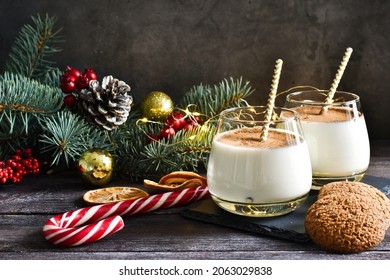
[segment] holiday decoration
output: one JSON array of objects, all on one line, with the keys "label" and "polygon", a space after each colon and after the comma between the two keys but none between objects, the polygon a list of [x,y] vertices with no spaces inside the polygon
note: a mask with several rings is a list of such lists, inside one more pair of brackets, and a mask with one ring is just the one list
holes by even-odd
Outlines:
[{"label": "holiday decoration", "polygon": [[182,112],[176,110],[171,113],[164,122],[164,126],[160,130],[159,134],[153,134],[149,133],[147,136],[150,140],[157,141],[161,139],[166,139],[175,135],[178,131],[183,130],[187,131],[198,126],[201,122],[200,118],[196,116],[189,112],[184,116]]},{"label": "holiday decoration", "polygon": [[55,216],[48,220],[43,227],[43,233],[46,240],[52,244],[59,246],[76,246],[93,242],[112,234],[120,230],[124,227],[124,223],[121,217],[150,212],[154,210],[170,208],[176,206],[181,206],[210,197],[206,186],[201,186],[196,188],[189,188],[178,191],[167,192],[133,200],[100,205],[80,209]]},{"label": "holiday decoration", "polygon": [[186,124],[186,120],[181,111],[174,111],[168,116],[164,124],[167,127],[171,127],[176,131],[180,130],[180,129],[184,128],[185,124]]},{"label": "holiday decoration", "polygon": [[165,93],[158,91],[153,91],[146,95],[142,102],[140,106],[141,116],[149,120],[156,121],[163,121],[171,114],[174,109],[174,105],[172,99]]},{"label": "holiday decoration", "polygon": [[165,175],[161,178],[160,178],[159,182],[155,182],[151,180],[144,179],[143,183],[145,187],[155,189],[161,191],[166,191],[181,190],[187,188],[193,188],[207,185],[207,178],[204,177],[194,172],[188,171],[176,171]]},{"label": "holiday decoration", "polygon": [[76,104],[76,97],[73,95],[68,95],[64,97],[64,105],[70,108],[73,108]]},{"label": "holiday decoration", "polygon": [[83,153],[78,161],[78,171],[82,179],[87,183],[91,185],[98,186],[102,186],[108,183],[112,178],[114,168],[114,164],[113,159],[111,154],[103,150],[99,149],[91,149],[93,150],[88,150]]},{"label": "holiday decoration", "polygon": [[92,79],[89,84],[89,88],[83,89],[80,94],[80,98],[82,101],[82,105],[85,111],[96,124],[107,130],[112,130],[125,123],[129,115],[129,111],[131,110],[131,105],[133,101],[132,97],[128,93],[131,87],[124,82],[110,76],[103,77],[102,85],[100,86],[98,81]]},{"label": "holiday decoration", "polygon": [[62,91],[66,94],[69,94],[75,92],[76,90],[80,91],[89,87],[89,82],[92,80],[96,80],[97,76],[93,69],[89,68],[85,69],[84,73],[81,73],[78,69],[67,66],[65,71],[63,73],[60,78],[60,87]]},{"label": "holiday decoration", "polygon": [[62,76],[61,78],[61,82],[60,87],[62,91],[66,94],[69,94],[75,91],[76,89],[76,83],[72,76]]},{"label": "holiday decoration", "polygon": [[176,170],[195,170],[207,164],[211,143],[216,130],[216,120],[219,113],[228,108],[248,105],[244,99],[253,92],[249,82],[242,79],[224,79],[217,85],[197,85],[182,94],[182,98],[175,106],[169,96],[161,92],[153,92],[141,98],[141,106],[131,110],[132,98],[129,94],[130,86],[123,82],[109,75],[105,76],[100,84],[93,68],[85,68],[83,72],[74,67],[69,66],[61,72],[49,58],[61,50],[55,45],[62,39],[54,28],[55,18],[33,17],[34,26],[28,25],[24,26],[13,47],[5,66],[5,72],[0,75],[0,161],[11,157],[12,151],[29,147],[33,148],[38,158],[42,157],[51,167],[73,168],[85,151],[97,148],[110,153],[116,160],[116,174],[127,176],[130,180],[155,179]]},{"label": "holiday decoration", "polygon": [[12,157],[4,162],[0,161],[0,183],[3,184],[8,183],[6,182],[18,183],[21,181],[24,175],[35,174],[39,173],[40,169],[40,165],[37,159],[32,156],[31,149],[29,148],[23,151],[18,149]]},{"label": "holiday decoration", "polygon": [[133,100],[129,94],[131,87],[124,82],[112,77],[111,75],[104,77],[101,86],[97,80],[97,76],[95,72],[92,68],[86,68],[82,74],[78,69],[67,66],[60,78],[60,87],[63,92],[67,94],[64,98],[64,105],[70,108],[74,108],[79,98],[81,107],[85,114],[92,122],[105,129],[110,131],[125,123],[129,114]]},{"label": "holiday decoration", "polygon": [[127,200],[133,200],[137,199],[141,197],[148,197],[149,195],[148,193],[138,188],[134,187],[122,187],[119,186],[115,187],[111,187],[91,190],[87,192],[83,195],[83,201],[89,205],[95,205],[107,203],[117,202]]}]

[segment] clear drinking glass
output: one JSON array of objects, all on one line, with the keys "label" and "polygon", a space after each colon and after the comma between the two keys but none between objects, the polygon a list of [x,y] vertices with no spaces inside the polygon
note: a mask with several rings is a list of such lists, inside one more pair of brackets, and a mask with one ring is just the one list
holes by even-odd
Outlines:
[{"label": "clear drinking glass", "polygon": [[365,119],[361,107],[359,96],[352,93],[337,91],[334,96],[332,104],[325,104],[326,93],[319,91],[302,91],[289,94],[286,99],[285,107],[292,108],[299,113],[301,123],[304,134],[309,150],[311,160],[313,175],[313,189],[319,189],[325,184],[336,181],[360,181],[363,177],[369,165],[370,153],[369,139]]},{"label": "clear drinking glass", "polygon": [[[213,140],[207,170],[208,188],[215,203],[222,208],[235,214],[256,217],[265,217],[283,215],[296,209],[306,200],[311,188],[311,177],[312,173],[308,149],[302,132],[297,112],[287,109],[275,108],[271,122],[264,121],[266,107],[262,106],[227,109],[220,114],[218,122],[217,132]],[[264,126],[269,126],[267,140],[260,141],[261,131]]]}]

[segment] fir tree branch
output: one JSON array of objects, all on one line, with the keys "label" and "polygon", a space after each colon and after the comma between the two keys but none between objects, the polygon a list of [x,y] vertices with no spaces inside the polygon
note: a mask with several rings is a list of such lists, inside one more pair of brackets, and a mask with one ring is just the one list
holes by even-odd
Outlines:
[{"label": "fir tree branch", "polygon": [[108,133],[99,129],[95,126],[88,123],[80,117],[69,111],[59,111],[56,115],[49,117],[41,117],[40,122],[45,131],[40,135],[39,142],[43,144],[42,153],[48,153],[51,155],[52,161],[51,165],[59,165],[64,164],[68,166],[75,162],[82,153],[88,149],[97,148],[108,149],[110,143]]},{"label": "fir tree branch", "polygon": [[5,64],[5,69],[6,71],[21,75],[44,82],[46,74],[56,69],[54,62],[48,60],[47,58],[53,54],[62,51],[54,45],[62,41],[60,36],[58,35],[61,30],[62,29],[54,30],[54,26],[56,22],[56,17],[50,17],[46,14],[45,18],[41,18],[39,14],[31,19],[33,20],[34,26],[27,24],[22,27],[12,47],[8,58]]},{"label": "fir tree branch", "polygon": [[122,164],[117,166],[121,173],[126,174],[130,179],[137,180],[144,178],[155,180],[165,174],[179,170],[188,170],[197,171],[200,164],[206,168],[212,140],[216,130],[215,122],[208,122],[204,124],[188,131],[184,130],[179,131],[170,138],[148,143],[145,141],[146,135],[142,130],[136,126],[130,126],[128,129],[128,135],[138,136],[134,137],[122,138],[121,142],[123,145],[120,150],[124,152],[118,156],[118,162]]},{"label": "fir tree branch", "polygon": [[231,78],[229,79],[225,79],[217,85],[212,86],[208,85],[201,85],[195,86],[188,92],[184,96],[179,104],[182,109],[191,104],[196,105],[196,111],[207,116],[208,119],[216,116],[224,110],[230,107],[238,107],[246,104],[245,99],[254,91],[247,80],[244,84],[241,78],[235,80]]},{"label": "fir tree branch", "polygon": [[0,160],[8,157],[17,149],[23,149],[30,145],[34,145],[36,140],[34,136],[40,131],[40,127],[38,124],[36,117],[32,114],[26,112],[3,110],[0,113]]},{"label": "fir tree branch", "polygon": [[20,75],[6,72],[3,76],[0,76],[0,139],[1,149],[0,154],[1,158],[7,158],[14,149],[23,149],[29,146],[34,146],[37,142],[37,135],[41,132],[41,128],[37,120],[37,115],[42,114],[49,114],[54,112],[60,110],[63,102],[63,95],[59,88],[53,87],[39,83],[39,82]]},{"label": "fir tree branch", "polygon": [[59,88],[60,86],[60,76],[62,75],[62,71],[60,69],[56,68],[53,69],[49,71],[44,75],[43,76],[41,81],[42,83],[50,86]]},{"label": "fir tree branch", "polygon": [[52,87],[18,74],[16,74],[5,72],[0,78],[0,110],[10,110],[27,112],[48,114],[57,111],[61,108],[63,101],[63,94],[58,87]]}]

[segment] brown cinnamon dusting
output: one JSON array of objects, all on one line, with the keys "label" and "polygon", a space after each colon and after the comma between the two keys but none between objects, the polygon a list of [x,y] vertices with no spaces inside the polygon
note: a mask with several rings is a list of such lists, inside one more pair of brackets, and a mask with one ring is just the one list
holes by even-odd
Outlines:
[{"label": "brown cinnamon dusting", "polygon": [[[302,107],[292,108],[299,113],[301,121],[318,122],[341,122],[348,121],[354,118],[354,112],[351,108],[333,107],[329,107],[324,111],[322,106],[304,106]],[[359,116],[361,115],[359,112]]]},{"label": "brown cinnamon dusting", "polygon": [[218,141],[227,145],[235,146],[240,147],[263,148],[277,148],[284,147],[297,144],[298,141],[303,141],[299,137],[298,139],[296,135],[272,129],[269,129],[268,136],[266,141],[260,141],[260,135],[263,127],[255,127],[253,128],[243,128],[231,131],[227,133],[222,134],[218,137]]}]

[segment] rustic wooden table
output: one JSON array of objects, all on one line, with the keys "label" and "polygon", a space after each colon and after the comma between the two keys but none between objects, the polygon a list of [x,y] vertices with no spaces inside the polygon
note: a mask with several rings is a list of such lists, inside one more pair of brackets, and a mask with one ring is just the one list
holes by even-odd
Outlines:
[{"label": "rustic wooden table", "polygon": [[[82,200],[82,196],[89,188],[74,173],[60,173],[52,175],[43,174],[27,177],[19,184],[0,186],[0,260],[41,260],[46,259],[65,260],[74,259],[78,260],[89,259],[95,260],[108,259],[120,260],[125,259],[179,259],[184,260],[203,259],[255,259],[270,260],[351,259],[390,260],[390,229],[385,239],[379,246],[368,251],[356,254],[331,254],[324,251],[311,242],[299,243],[254,234],[235,229],[223,227],[185,218],[180,215],[181,207],[155,211],[150,213],[124,218],[125,228],[115,234],[91,244],[76,247],[62,248],[53,246],[44,239],[42,232],[43,225],[47,220],[55,215],[86,206]],[[369,166],[368,175],[390,178],[390,141],[372,143],[370,168]],[[115,185],[122,182],[111,182]]]}]

